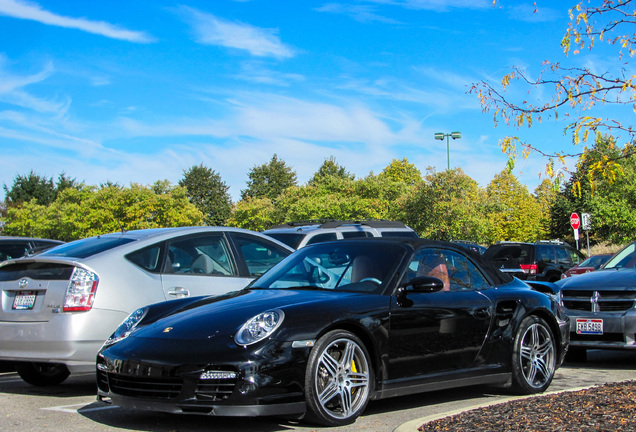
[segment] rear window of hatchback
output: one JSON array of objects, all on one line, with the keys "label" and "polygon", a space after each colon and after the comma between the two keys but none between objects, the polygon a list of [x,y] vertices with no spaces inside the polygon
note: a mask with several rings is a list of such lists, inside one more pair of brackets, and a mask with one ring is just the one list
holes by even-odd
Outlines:
[{"label": "rear window of hatchback", "polygon": [[123,245],[137,240],[133,239],[120,237],[104,237],[96,237],[80,240],[65,244],[43,252],[40,256],[61,257],[86,258],[103,252]]}]

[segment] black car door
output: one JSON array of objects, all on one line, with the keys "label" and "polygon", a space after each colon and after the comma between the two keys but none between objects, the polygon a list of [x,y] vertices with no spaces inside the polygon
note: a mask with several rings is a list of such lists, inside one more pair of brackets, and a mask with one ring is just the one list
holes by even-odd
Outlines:
[{"label": "black car door", "polygon": [[466,256],[458,251],[430,247],[421,249],[414,254],[405,277],[405,281],[417,276],[432,276],[444,281],[444,289],[437,292],[407,292],[408,302],[403,302],[397,294],[391,298],[389,372],[389,380],[426,375],[441,372],[467,368],[476,362],[489,330],[493,313],[491,301],[479,291],[492,287],[490,283],[474,263]]}]

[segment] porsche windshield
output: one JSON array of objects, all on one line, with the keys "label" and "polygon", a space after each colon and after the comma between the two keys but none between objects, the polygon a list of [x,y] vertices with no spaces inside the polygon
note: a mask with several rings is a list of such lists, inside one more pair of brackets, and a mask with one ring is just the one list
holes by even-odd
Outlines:
[{"label": "porsche windshield", "polygon": [[381,293],[407,251],[403,245],[392,243],[358,242],[339,241],[335,242],[318,244],[306,247],[298,251],[280,265],[255,282],[252,286],[260,288],[278,288],[317,289],[373,293]]}]

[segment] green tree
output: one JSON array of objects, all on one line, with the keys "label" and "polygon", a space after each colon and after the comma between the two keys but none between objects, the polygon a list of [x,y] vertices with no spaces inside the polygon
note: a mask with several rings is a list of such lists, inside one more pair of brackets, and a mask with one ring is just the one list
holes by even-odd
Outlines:
[{"label": "green tree", "polygon": [[[569,223],[571,212],[588,213],[592,216],[592,229],[589,233],[591,243],[608,241],[615,244],[622,244],[633,240],[636,223],[636,158],[634,145],[628,145],[624,148],[618,147],[612,137],[599,137],[593,146],[580,157],[575,171],[555,201],[552,210],[551,230],[555,236],[571,239],[574,235]],[[604,175],[591,178],[588,173],[609,159],[616,161],[618,174],[615,179]]]},{"label": "green tree", "polygon": [[21,203],[30,201],[34,198],[39,205],[48,205],[55,199],[56,193],[55,185],[52,178],[48,178],[38,175],[33,171],[26,175],[17,175],[14,179],[13,185],[9,188],[6,184],[3,187],[5,192],[5,196],[8,206],[15,206]]},{"label": "green tree", "polygon": [[179,181],[179,185],[186,188],[189,200],[204,214],[204,224],[212,226],[225,225],[230,215],[232,207],[232,203],[227,184],[221,179],[220,175],[213,170],[201,164],[185,170],[183,179]]},{"label": "green tree", "polygon": [[412,194],[406,198],[403,209],[403,221],[417,231],[422,237],[439,240],[470,240],[482,243],[486,240],[486,236],[488,229],[484,215],[482,201],[482,191],[475,180],[466,175],[460,168],[438,172],[432,172],[428,173]]},{"label": "green tree", "polygon": [[496,175],[486,188],[486,200],[485,211],[489,224],[489,241],[503,240],[522,241],[535,241],[543,236],[541,229],[541,209],[537,201],[510,171],[506,169]]},{"label": "green tree", "polygon": [[420,170],[413,164],[409,163],[407,158],[403,158],[402,160],[393,159],[391,163],[378,175],[381,177],[386,177],[396,182],[403,183],[413,186],[421,182],[422,180],[422,176]]},{"label": "green tree", "polygon": [[[43,237],[68,241],[116,231],[149,228],[198,225],[202,223],[203,215],[187,198],[186,189],[182,187],[171,188],[167,193],[156,193],[153,187],[132,184],[128,188],[113,186],[68,188],[61,191],[56,200],[48,206],[40,205],[34,199],[20,206],[9,208],[3,232],[8,235]],[[161,189],[166,185],[155,185]]]},{"label": "green tree", "polygon": [[297,182],[296,172],[282,160],[278,159],[278,157],[275,153],[269,163],[253,167],[248,174],[249,180],[247,183],[247,188],[241,192],[241,199],[249,197],[256,198],[267,198],[274,200],[289,187],[296,186]]},{"label": "green tree", "polygon": [[239,227],[256,231],[262,231],[272,227],[283,222],[280,216],[280,212],[269,198],[255,198],[247,197],[234,205],[232,212],[227,222],[229,226]]},{"label": "green tree", "polygon": [[62,191],[69,188],[77,188],[81,187],[84,183],[78,182],[76,178],[71,178],[66,175],[63,171],[58,177],[55,188],[56,190],[56,197]]},{"label": "green tree", "polygon": [[284,222],[299,220],[330,219],[346,220],[369,219],[400,219],[402,212],[399,202],[413,188],[403,183],[395,182],[389,178],[370,175],[363,179],[355,180],[351,177],[335,175],[324,175],[319,181],[299,187],[290,187],[277,197],[275,206],[269,198],[246,198],[235,205],[230,223],[235,226],[253,229],[265,229]]},{"label": "green tree", "polygon": [[[492,112],[495,123],[500,121],[517,126],[530,126],[547,118],[559,119],[563,118],[572,119],[565,131],[571,133],[574,144],[584,144],[604,133],[622,134],[623,138],[622,148],[628,149],[635,136],[634,126],[628,123],[633,116],[624,117],[628,120],[604,117],[603,107],[607,105],[624,105],[630,112],[636,100],[636,84],[630,63],[636,49],[636,17],[632,0],[582,0],[569,11],[570,22],[561,43],[565,54],[577,55],[583,50],[592,50],[599,42],[616,48],[615,67],[596,72],[593,68],[564,65],[558,62],[544,62],[542,71],[538,78],[531,79],[530,74],[520,67],[513,67],[511,72],[505,75],[498,84],[483,81],[473,85],[471,92],[476,93],[485,112]],[[517,137],[509,136],[501,141],[502,148],[508,155],[511,166],[519,154],[518,148],[523,147],[523,158],[536,151],[548,158],[546,170],[551,177],[554,173],[554,164],[557,160],[565,164],[565,156],[581,156],[587,153],[587,146],[578,154],[568,155],[562,151],[546,152],[532,143],[524,142]],[[615,178],[620,171],[616,159],[607,159],[583,173],[590,179]],[[511,88],[517,90],[510,93],[521,95],[519,101],[506,93]]]},{"label": "green tree", "polygon": [[318,170],[314,175],[308,182],[309,185],[314,185],[322,181],[326,178],[331,177],[335,177],[353,180],[355,179],[355,175],[350,173],[342,166],[338,164],[333,156],[331,156],[325,160]]},{"label": "green tree", "polygon": [[544,179],[537,187],[534,192],[535,199],[539,207],[540,217],[539,225],[540,229],[539,234],[539,238],[544,239],[550,236],[551,232],[552,211],[552,207],[558,195],[558,184],[556,180]]},{"label": "green tree", "polygon": [[47,206],[54,201],[59,193],[68,188],[79,188],[82,184],[78,183],[76,179],[68,177],[65,173],[61,173],[58,177],[57,182],[54,182],[52,178],[48,178],[38,175],[33,170],[27,175],[17,175],[14,179],[13,185],[9,188],[5,183],[4,187],[6,203],[7,207],[16,206],[35,199],[38,204]]}]

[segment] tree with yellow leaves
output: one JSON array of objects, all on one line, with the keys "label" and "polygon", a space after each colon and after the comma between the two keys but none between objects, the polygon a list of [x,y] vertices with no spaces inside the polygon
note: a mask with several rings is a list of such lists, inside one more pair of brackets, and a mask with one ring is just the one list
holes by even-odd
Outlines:
[{"label": "tree with yellow leaves", "polygon": [[[494,84],[484,81],[474,84],[470,91],[478,96],[484,112],[492,113],[495,123],[501,122],[518,127],[531,126],[548,118],[556,119],[564,118],[571,119],[564,133],[571,133],[574,143],[584,146],[580,153],[547,152],[532,143],[524,142],[517,137],[509,136],[501,140],[502,150],[509,156],[509,168],[513,166],[521,148],[523,158],[534,152],[547,157],[546,173],[550,176],[555,176],[555,162],[559,161],[566,166],[566,157],[580,157],[586,155],[588,142],[594,142],[604,135],[613,135],[621,140],[620,147],[627,151],[633,151],[629,145],[634,141],[634,126],[630,123],[632,112],[626,112],[627,120],[607,117],[598,114],[599,108],[613,105],[636,111],[636,77],[628,65],[636,50],[636,11],[632,0],[582,0],[569,11],[570,21],[561,43],[565,55],[576,55],[585,50],[591,50],[601,42],[617,49],[617,69],[605,72],[598,72],[586,67],[567,67],[560,63],[544,62],[544,69],[537,80],[532,80],[522,68],[515,67],[503,77],[500,84]],[[590,178],[612,178],[620,173],[620,167],[616,160],[608,158],[598,164],[588,166]],[[506,92],[516,83],[529,87],[529,93],[537,97],[534,102],[510,100]],[[619,157],[624,158],[630,155],[623,152]],[[545,94],[549,95],[546,100],[540,97]]]}]

